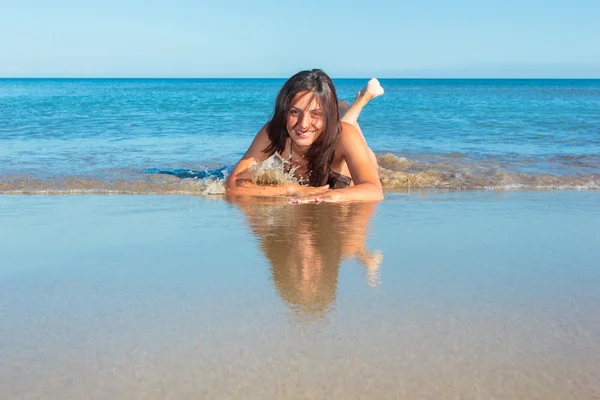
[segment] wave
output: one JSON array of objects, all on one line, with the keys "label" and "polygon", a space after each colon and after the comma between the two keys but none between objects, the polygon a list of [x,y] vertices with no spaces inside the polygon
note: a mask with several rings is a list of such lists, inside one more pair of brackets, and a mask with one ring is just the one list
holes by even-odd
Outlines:
[{"label": "wave", "polygon": [[[414,155],[408,158],[388,153],[378,155],[379,173],[383,187],[388,190],[399,189],[498,190],[600,190],[599,157],[586,155],[578,156],[556,156],[551,162],[555,170],[547,166],[541,170],[537,167],[539,160],[516,163],[505,159],[501,162],[493,159],[474,159],[461,153],[421,156]],[[165,169],[151,168],[140,171],[112,170],[100,177],[82,174],[51,176],[18,173],[10,176],[0,176],[0,194],[123,194],[139,195],[162,194],[201,195],[223,195],[225,180],[232,167],[224,166],[213,170]],[[253,181],[258,184],[298,183],[285,160],[276,155],[253,167]],[[571,168],[563,168],[568,164]]]},{"label": "wave", "polygon": [[146,177],[134,176],[129,179],[121,179],[111,180],[85,176],[51,177],[42,179],[29,177],[20,177],[14,176],[9,179],[0,178],[0,193],[5,194],[77,194],[136,195],[169,194],[194,195],[224,195],[224,178],[181,178],[175,173],[171,174],[165,171],[156,173]]},{"label": "wave", "polygon": [[[555,168],[557,172],[551,173],[546,171],[552,168],[546,166],[544,171],[537,166],[539,160],[529,160],[532,162],[515,162],[480,159],[475,160],[462,154],[446,154],[433,157],[428,157],[424,160],[411,160],[388,153],[378,156],[380,178],[384,187],[409,189],[416,188],[468,190],[594,190],[600,189],[600,175],[596,166],[598,162],[597,158],[590,160],[590,155],[557,157],[552,162],[553,167],[570,160],[570,168]],[[578,170],[574,167],[582,164],[586,167]],[[577,173],[565,173],[566,169]]]}]

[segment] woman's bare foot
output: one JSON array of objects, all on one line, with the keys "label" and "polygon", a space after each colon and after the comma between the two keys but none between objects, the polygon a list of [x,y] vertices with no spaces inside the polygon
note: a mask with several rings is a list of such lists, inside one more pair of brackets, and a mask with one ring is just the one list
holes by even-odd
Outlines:
[{"label": "woman's bare foot", "polygon": [[358,92],[354,101],[347,110],[342,119],[342,121],[352,124],[359,129],[357,122],[360,114],[363,108],[368,102],[374,98],[384,94],[384,90],[376,78],[372,78],[365,86],[362,90]]},{"label": "woman's bare foot", "polygon": [[376,78],[372,78],[361,91],[359,91],[354,101],[343,115],[340,121],[348,123],[355,127],[365,139],[358,123],[358,118],[365,105],[374,98],[384,94],[384,90]]},{"label": "woman's bare foot", "polygon": [[384,94],[384,89],[376,78],[372,78],[362,90],[356,95],[356,100],[363,99],[367,101],[367,102],[376,97],[380,96]]}]

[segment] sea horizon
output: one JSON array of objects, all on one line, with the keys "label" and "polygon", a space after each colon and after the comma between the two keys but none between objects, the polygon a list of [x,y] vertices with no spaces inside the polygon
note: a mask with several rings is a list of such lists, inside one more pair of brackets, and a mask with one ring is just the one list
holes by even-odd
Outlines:
[{"label": "sea horizon", "polygon": [[[272,77],[267,77],[253,76],[245,77],[237,76],[233,77],[187,76],[180,77],[166,76],[28,76],[20,77],[16,76],[12,77],[0,77],[0,80],[46,80],[71,80],[84,79],[94,80],[98,79],[135,80],[150,80],[154,79],[163,80],[240,80],[250,80],[254,79],[267,80],[286,80],[290,76]],[[380,80],[444,80],[452,81],[459,80],[503,80],[507,81],[514,80],[564,80],[569,81],[592,80],[590,81],[600,80],[600,77],[503,77],[391,77],[370,75],[360,76],[349,76],[338,77],[331,75],[332,80],[355,80],[368,79],[374,76]]]}]

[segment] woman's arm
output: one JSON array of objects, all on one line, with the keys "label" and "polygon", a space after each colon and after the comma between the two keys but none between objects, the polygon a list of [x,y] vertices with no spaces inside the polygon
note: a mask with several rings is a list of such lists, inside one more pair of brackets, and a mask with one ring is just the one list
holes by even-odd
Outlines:
[{"label": "woman's arm", "polygon": [[294,200],[294,202],[303,203],[312,202],[361,201],[378,201],[383,199],[383,192],[376,165],[371,158],[370,150],[365,141],[361,133],[353,126],[346,123],[342,123],[342,130],[336,151],[341,153],[347,165],[355,186],[343,189],[328,190],[326,193],[307,196]]},{"label": "woman's arm", "polygon": [[270,143],[265,125],[258,133],[247,151],[234,168],[232,172],[226,180],[225,189],[225,195],[231,195],[268,196],[283,196],[306,195],[320,193],[328,189],[328,187],[316,188],[318,187],[307,187],[296,184],[290,184],[275,186],[267,186],[257,185],[252,182],[252,177],[251,168],[258,163],[266,160],[268,155],[262,151],[267,148]]}]

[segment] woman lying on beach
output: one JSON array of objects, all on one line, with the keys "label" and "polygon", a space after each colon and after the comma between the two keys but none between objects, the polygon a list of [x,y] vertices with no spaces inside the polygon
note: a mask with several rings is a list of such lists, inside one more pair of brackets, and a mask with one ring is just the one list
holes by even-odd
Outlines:
[{"label": "woman lying on beach", "polygon": [[[226,195],[276,196],[290,196],[295,203],[350,201],[378,201],[384,197],[377,170],[377,162],[374,154],[368,146],[357,122],[361,109],[373,98],[383,94],[383,89],[374,77],[357,95],[353,103],[341,118],[336,92],[332,81],[322,70],[316,70],[298,72],[284,84],[277,97],[272,119],[259,131],[246,153],[234,168],[226,183]],[[253,183],[252,172],[254,167],[276,153],[289,162],[290,169],[299,182],[309,184],[289,184],[274,186],[261,186]]]}]

